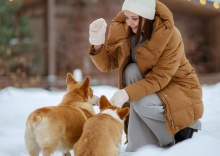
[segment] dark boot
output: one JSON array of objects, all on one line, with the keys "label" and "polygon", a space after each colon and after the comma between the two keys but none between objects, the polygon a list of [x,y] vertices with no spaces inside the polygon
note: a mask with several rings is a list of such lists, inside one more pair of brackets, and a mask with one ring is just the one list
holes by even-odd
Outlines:
[{"label": "dark boot", "polygon": [[[128,132],[128,128],[129,120],[129,116],[128,114],[124,122],[124,131],[126,135],[126,140],[124,144],[128,143],[128,136],[127,138]],[[122,108],[128,107],[129,109],[130,107],[130,103],[127,103],[127,102],[123,104]]]},{"label": "dark boot", "polygon": [[183,129],[176,133],[174,137],[175,138],[175,142],[177,143],[187,139],[192,138],[194,132],[197,132],[198,130],[190,128],[191,127],[187,127]]}]

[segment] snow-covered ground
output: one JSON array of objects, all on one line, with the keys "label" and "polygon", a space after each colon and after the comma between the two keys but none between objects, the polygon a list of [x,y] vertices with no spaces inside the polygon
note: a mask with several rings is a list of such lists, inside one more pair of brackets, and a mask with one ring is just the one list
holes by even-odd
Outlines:
[{"label": "snow-covered ground", "polygon": [[[20,89],[10,87],[0,90],[0,156],[28,156],[24,143],[24,137],[25,123],[28,116],[32,111],[40,107],[56,105],[60,102],[65,92],[66,91],[48,91],[40,88],[24,89]],[[203,96],[205,110],[203,118],[201,119],[202,125],[202,131],[194,134],[193,138],[177,144],[172,147],[168,148],[162,148],[154,146],[147,146],[142,148],[136,152],[132,153],[126,153],[125,151],[126,145],[122,144],[122,145],[121,154],[123,156],[127,155],[132,156],[184,156],[188,155],[205,156],[220,156],[220,88],[220,83],[214,85],[203,85],[203,90],[204,98]],[[93,86],[94,94],[99,96],[104,94],[109,99],[117,89],[117,88],[109,86]],[[98,106],[94,106],[97,113],[99,112]],[[125,141],[125,135],[123,135],[122,143]],[[60,156],[60,153],[55,153],[54,156]]]}]

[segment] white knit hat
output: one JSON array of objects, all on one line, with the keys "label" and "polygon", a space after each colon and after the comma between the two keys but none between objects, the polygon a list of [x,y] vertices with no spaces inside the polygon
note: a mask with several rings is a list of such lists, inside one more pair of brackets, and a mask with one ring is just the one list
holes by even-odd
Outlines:
[{"label": "white knit hat", "polygon": [[125,0],[122,7],[122,10],[127,10],[132,12],[144,18],[151,20],[153,20],[155,16],[156,2],[155,0]]}]

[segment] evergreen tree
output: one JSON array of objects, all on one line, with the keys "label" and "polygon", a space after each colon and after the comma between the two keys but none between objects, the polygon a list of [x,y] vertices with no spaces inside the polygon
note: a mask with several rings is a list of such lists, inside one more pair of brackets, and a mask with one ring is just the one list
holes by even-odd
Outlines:
[{"label": "evergreen tree", "polygon": [[27,75],[30,69],[30,65],[29,60],[31,60],[29,55],[29,51],[28,51],[32,43],[32,41],[30,35],[30,31],[28,23],[28,18],[24,15],[18,16],[18,12],[21,7],[21,4],[17,2],[11,2],[7,0],[0,0],[0,76],[19,75],[19,77],[22,73],[23,75]]}]

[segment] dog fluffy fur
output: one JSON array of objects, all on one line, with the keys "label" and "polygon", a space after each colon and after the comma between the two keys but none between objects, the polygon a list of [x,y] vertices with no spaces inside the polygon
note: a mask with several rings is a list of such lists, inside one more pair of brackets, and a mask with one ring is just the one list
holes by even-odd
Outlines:
[{"label": "dog fluffy fur", "polygon": [[60,104],[56,106],[46,107],[41,108],[34,111],[30,114],[28,118],[26,123],[25,136],[25,142],[26,148],[30,156],[38,156],[41,151],[44,156],[51,156],[55,151],[59,151],[63,153],[63,155],[67,156],[71,155],[69,151],[72,150],[73,145],[77,142],[80,137],[81,136],[84,124],[88,118],[92,117],[94,114],[93,104],[98,101],[98,97],[94,96],[92,90],[90,86],[90,78],[86,77],[83,83],[76,82],[72,75],[68,72],[66,80],[67,86],[67,91],[62,100]]},{"label": "dog fluffy fur", "polygon": [[121,109],[115,106],[110,104],[110,103],[105,96],[101,96],[99,108],[100,108],[100,113],[87,120],[84,126],[82,135],[78,141],[74,146],[74,156],[117,156],[119,155],[121,142],[123,131],[123,123],[125,119],[129,112],[129,108],[121,108]]}]

